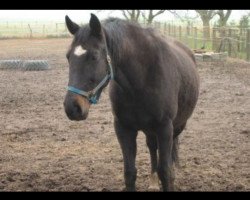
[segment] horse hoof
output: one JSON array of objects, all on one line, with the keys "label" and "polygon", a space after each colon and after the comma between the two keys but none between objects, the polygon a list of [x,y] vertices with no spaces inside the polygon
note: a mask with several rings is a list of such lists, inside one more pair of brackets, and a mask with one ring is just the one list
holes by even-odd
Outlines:
[{"label": "horse hoof", "polygon": [[159,181],[157,173],[153,173],[152,175],[151,173],[150,180],[150,184],[148,188],[149,191],[159,191],[160,189],[159,185]]},{"label": "horse hoof", "polygon": [[158,185],[151,185],[148,187],[148,191],[150,191],[155,192],[153,191],[157,192],[155,191],[160,191],[160,189]]}]

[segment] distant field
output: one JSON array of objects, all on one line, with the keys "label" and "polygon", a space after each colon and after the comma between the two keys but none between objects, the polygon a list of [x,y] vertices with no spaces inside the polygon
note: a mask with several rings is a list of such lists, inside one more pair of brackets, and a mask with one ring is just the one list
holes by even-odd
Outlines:
[{"label": "distant field", "polygon": [[64,23],[50,22],[15,22],[11,23],[7,22],[0,22],[0,37],[1,39],[8,38],[20,38],[41,37],[64,37],[68,36],[68,33]]},{"label": "distant field", "polygon": [[[71,36],[68,31],[64,22],[58,22],[52,21],[48,22],[6,22],[0,21],[0,39],[4,39],[31,38],[63,38]],[[203,27],[199,25],[195,26],[194,25],[188,27],[184,22],[183,24],[171,22],[165,22],[154,22],[151,26],[161,31],[164,35],[168,35],[173,37],[181,41],[185,44],[192,49],[197,49],[204,48],[209,51],[217,51],[221,43],[221,39],[219,37],[219,32],[218,28],[216,38],[213,37],[213,30],[211,26],[211,38],[208,40],[204,40],[203,35]],[[231,49],[229,49],[229,45],[227,44],[225,51],[231,52],[231,57],[236,57],[242,59],[247,59],[247,48],[246,29],[240,29],[236,27],[227,27],[227,33],[226,37],[230,37],[232,41]],[[229,34],[229,29],[233,30],[231,37]],[[194,33],[196,27],[197,34]],[[140,23],[144,26],[144,22]]]}]

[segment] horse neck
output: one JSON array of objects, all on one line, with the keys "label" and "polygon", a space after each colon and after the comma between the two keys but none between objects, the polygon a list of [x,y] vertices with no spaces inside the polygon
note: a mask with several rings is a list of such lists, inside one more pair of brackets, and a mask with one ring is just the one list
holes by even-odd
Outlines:
[{"label": "horse neck", "polygon": [[[143,77],[147,76],[147,65],[143,65],[143,67],[138,60],[143,58],[138,58],[133,52],[137,47],[136,46],[135,41],[130,38],[125,34],[123,33],[122,37],[116,36],[118,35],[113,33],[109,29],[105,29],[106,40],[107,44],[108,51],[110,55],[115,75],[115,80],[118,84],[120,86],[125,90],[131,90],[141,88],[145,87],[143,82],[144,78]],[[133,46],[133,49],[129,48]],[[138,48],[138,51],[140,51],[140,48]]]}]

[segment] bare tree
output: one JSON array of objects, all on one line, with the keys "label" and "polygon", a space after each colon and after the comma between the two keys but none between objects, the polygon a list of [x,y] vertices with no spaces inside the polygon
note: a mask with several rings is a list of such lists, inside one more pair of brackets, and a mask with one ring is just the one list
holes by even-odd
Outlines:
[{"label": "bare tree", "polygon": [[142,17],[147,21],[145,22],[149,25],[152,24],[153,21],[155,17],[156,17],[161,14],[162,14],[167,10],[157,10],[159,11],[153,10],[149,10],[148,14],[146,11],[141,11]]},{"label": "bare tree", "polygon": [[203,23],[203,32],[204,38],[209,39],[210,37],[210,20],[217,14],[216,10],[195,10],[199,15]]},{"label": "bare tree", "polygon": [[226,26],[228,20],[232,12],[232,10],[219,10],[215,13],[220,16],[219,17],[218,23],[219,27],[223,27]]},{"label": "bare tree", "polygon": [[141,12],[140,10],[122,10],[122,13],[125,18],[130,21],[137,22],[139,21],[139,19]]},{"label": "bare tree", "polygon": [[196,19],[200,17],[198,15],[196,12],[196,15],[191,15],[189,11],[191,10],[166,10],[176,17],[177,18],[183,23],[186,23],[187,26],[192,26],[195,20],[198,20]]}]

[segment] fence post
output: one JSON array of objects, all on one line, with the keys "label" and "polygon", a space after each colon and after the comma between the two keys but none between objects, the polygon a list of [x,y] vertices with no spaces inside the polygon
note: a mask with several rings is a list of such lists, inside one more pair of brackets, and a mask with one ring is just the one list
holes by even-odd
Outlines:
[{"label": "fence post", "polygon": [[250,61],[250,29],[247,29],[246,45],[246,51],[247,57],[247,61]]},{"label": "fence post", "polygon": [[43,35],[45,38],[45,25],[43,25]]},{"label": "fence post", "polygon": [[179,26],[179,38],[180,42],[182,38],[182,28],[183,27]]},{"label": "fence post", "polygon": [[189,46],[188,43],[189,45],[188,38],[188,26],[186,26],[185,40],[185,44],[188,46]]},{"label": "fence post", "polygon": [[231,41],[232,37],[232,31],[231,27],[228,31],[230,32],[228,32],[229,40],[229,44],[228,48],[229,46],[228,52],[229,50],[228,54],[231,58],[232,52],[232,44],[231,43],[232,39]]},{"label": "fence post", "polygon": [[194,27],[194,49],[197,49],[197,27]]},{"label": "fence post", "polygon": [[216,50],[217,46],[216,48],[216,29],[217,28],[213,27],[212,32],[212,50]]},{"label": "fence post", "polygon": [[28,26],[30,33],[30,38],[34,37],[32,35],[32,30],[30,26],[30,24],[28,24]]},{"label": "fence post", "polygon": [[154,29],[158,29],[157,28],[156,22],[153,22],[152,24]]},{"label": "fence post", "polygon": [[174,24],[173,29],[173,37],[176,38],[176,26]]},{"label": "fence post", "polygon": [[167,34],[167,25],[165,21],[164,26],[164,36],[168,35]]},{"label": "fence post", "polygon": [[168,27],[168,34],[170,37],[171,31],[171,27],[169,22]]}]

